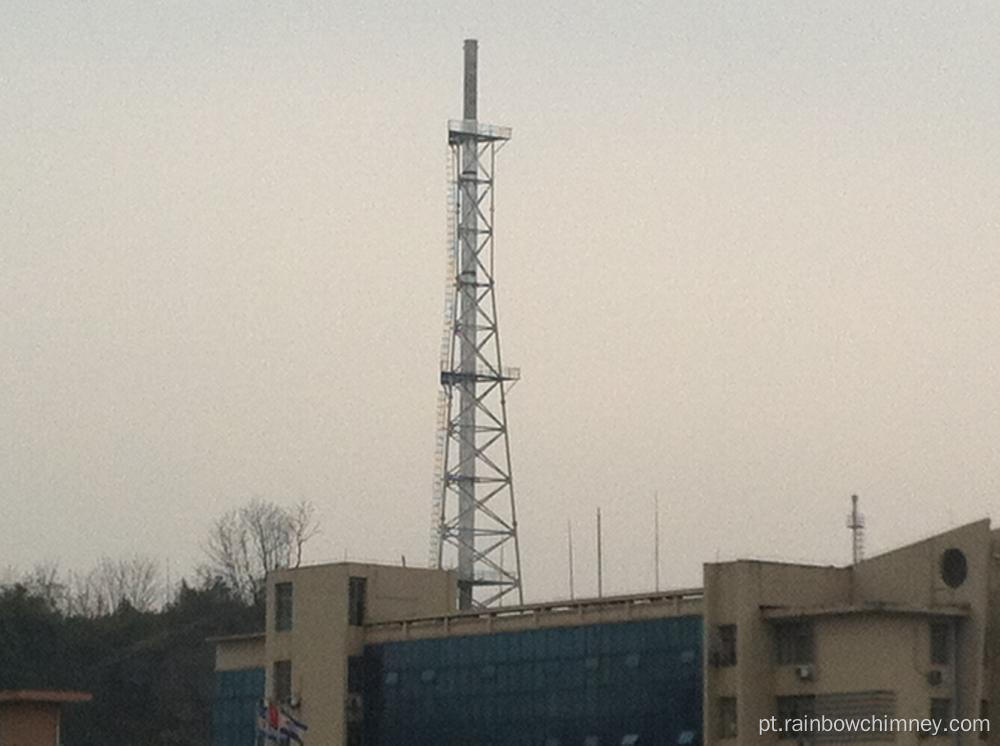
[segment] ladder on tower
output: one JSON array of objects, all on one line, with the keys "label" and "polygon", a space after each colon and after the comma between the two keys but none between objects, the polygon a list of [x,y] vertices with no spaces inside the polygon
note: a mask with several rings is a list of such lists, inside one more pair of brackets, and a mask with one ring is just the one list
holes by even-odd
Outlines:
[{"label": "ladder on tower", "polygon": [[[443,328],[440,349],[440,369],[444,370],[450,365],[457,268],[457,188],[454,157],[450,151],[446,162],[448,190],[447,197],[447,233],[445,294],[443,314]],[[436,419],[433,485],[431,527],[428,566],[434,568],[439,565],[440,525],[444,487],[445,450],[447,443],[448,411],[449,395],[442,387],[438,392]]]}]

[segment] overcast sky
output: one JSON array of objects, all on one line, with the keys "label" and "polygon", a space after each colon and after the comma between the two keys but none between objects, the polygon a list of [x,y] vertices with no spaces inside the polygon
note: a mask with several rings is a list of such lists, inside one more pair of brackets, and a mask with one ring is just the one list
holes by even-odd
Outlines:
[{"label": "overcast sky", "polygon": [[699,584],[701,562],[744,556],[843,563],[850,557],[849,495],[860,492],[871,553],[1000,510],[1000,6],[995,2],[823,2],[475,3],[252,3],[240,2],[4,3],[0,18],[0,567],[58,559],[65,568],[86,568],[100,556],[142,552],[189,572],[212,517],[253,497],[316,502],[324,530],[309,547],[309,559],[363,558],[424,563],[427,554],[446,237],[446,120],[460,116],[462,39],[480,38],[480,119],[514,127],[500,164],[497,197],[497,275],[505,363],[523,368],[509,407],[526,592],[533,600],[566,594],[566,521],[573,521],[578,593],[594,593],[594,511],[602,505],[608,593],[651,588],[653,494],[661,496],[662,585]]}]

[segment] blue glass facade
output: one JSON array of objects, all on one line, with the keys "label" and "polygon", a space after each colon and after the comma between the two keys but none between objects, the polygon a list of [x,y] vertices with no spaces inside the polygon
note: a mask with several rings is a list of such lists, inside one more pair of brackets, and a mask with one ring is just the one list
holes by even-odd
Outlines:
[{"label": "blue glass facade", "polygon": [[411,746],[419,743],[440,746],[616,746],[623,744],[667,744],[681,746],[701,744],[702,690],[702,618],[691,616],[631,622],[528,630],[509,633],[387,643],[366,647],[364,682],[364,743],[368,746]]},{"label": "blue glass facade", "polygon": [[216,672],[216,687],[213,717],[213,746],[247,746],[256,743],[256,726],[257,708],[265,690],[265,673],[263,668]]}]

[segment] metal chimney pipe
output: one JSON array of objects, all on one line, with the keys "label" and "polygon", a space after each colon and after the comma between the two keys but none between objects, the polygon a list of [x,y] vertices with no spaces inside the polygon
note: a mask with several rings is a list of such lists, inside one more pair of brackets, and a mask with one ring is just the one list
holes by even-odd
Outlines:
[{"label": "metal chimney pipe", "polygon": [[465,120],[477,120],[477,110],[477,67],[478,41],[474,39],[466,39],[464,43],[464,106],[463,115]]}]

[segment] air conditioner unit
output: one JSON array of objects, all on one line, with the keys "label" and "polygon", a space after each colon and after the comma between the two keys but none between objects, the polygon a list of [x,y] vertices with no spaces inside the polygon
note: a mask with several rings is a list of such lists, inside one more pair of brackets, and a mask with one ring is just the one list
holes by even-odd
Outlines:
[{"label": "air conditioner unit", "polygon": [[943,673],[939,670],[932,670],[927,672],[926,677],[928,684],[932,686],[937,686],[941,684],[943,680]]},{"label": "air conditioner unit", "polygon": [[796,675],[799,680],[804,681],[813,681],[816,676],[816,670],[814,665],[810,664],[804,664],[796,666]]}]

